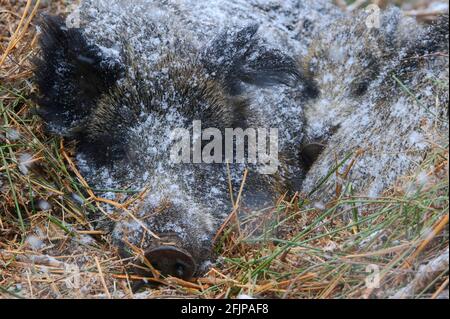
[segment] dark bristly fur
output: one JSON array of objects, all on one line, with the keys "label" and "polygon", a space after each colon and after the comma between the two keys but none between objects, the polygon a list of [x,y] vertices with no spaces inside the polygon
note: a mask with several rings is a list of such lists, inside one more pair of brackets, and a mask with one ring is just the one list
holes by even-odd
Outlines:
[{"label": "dark bristly fur", "polygon": [[[167,225],[177,224],[188,236],[181,241],[183,247],[200,263],[209,258],[211,240],[215,232],[231,209],[227,185],[218,182],[227,180],[226,164],[171,165],[168,151],[159,145],[169,138],[162,131],[137,133],[135,129],[145,126],[148,118],[156,118],[164,124],[164,130],[176,129],[175,125],[189,128],[193,121],[200,120],[204,128],[215,127],[223,133],[226,128],[268,127],[267,119],[255,117],[250,121],[248,111],[252,99],[246,87],[267,87],[276,85],[297,86],[303,78],[296,66],[296,61],[276,49],[272,49],[263,44],[257,34],[258,26],[254,25],[237,30],[225,30],[202,49],[193,49],[180,38],[174,52],[168,49],[162,52],[158,62],[150,67],[125,44],[117,61],[103,57],[96,46],[90,45],[80,29],[66,28],[63,18],[45,17],[43,24],[41,42],[41,58],[36,65],[36,74],[39,93],[39,110],[50,131],[76,140],[78,156],[88,162],[90,169],[85,172],[89,182],[95,185],[101,180],[103,171],[107,170],[106,176],[119,183],[117,187],[143,187],[140,176],[149,171],[153,179],[159,165],[164,165],[167,175],[178,179],[176,183],[185,194],[176,194],[178,198],[186,195],[185,204],[176,203],[177,198],[169,199],[162,214],[158,213],[161,203],[144,203],[137,214],[148,226],[162,236],[166,234]],[[242,203],[253,209],[259,209],[273,201],[277,194],[285,191],[288,184],[298,185],[303,172],[297,174],[287,173],[288,169],[283,167],[278,174],[271,176],[258,175],[255,167],[250,167],[250,172],[246,185],[250,190],[242,196]],[[128,235],[126,222],[117,224],[115,232],[133,242],[142,235],[140,230]],[[281,159],[281,166],[297,166],[299,155],[293,154],[295,158]],[[165,117],[174,110],[183,119],[182,123],[171,123]],[[243,170],[233,174],[232,181],[234,189],[239,189]],[[199,205],[198,217],[191,217],[188,211],[192,205]],[[208,200],[206,194],[218,186],[221,192]],[[144,250],[152,246],[152,238],[143,241]],[[158,153],[149,156],[146,150],[158,147]],[[194,182],[182,178],[187,174],[193,176]],[[120,238],[118,245],[123,248],[124,244]],[[200,218],[206,220],[203,227]]]},{"label": "dark bristly fur", "polygon": [[[234,95],[241,94],[243,90],[240,86],[240,82],[251,84],[262,87],[278,84],[293,85],[303,78],[298,69],[295,60],[289,57],[278,50],[264,48],[260,45],[257,34],[258,25],[251,25],[236,33],[229,30],[218,37],[214,43],[203,53],[202,58],[208,70],[221,76],[230,94]],[[224,61],[219,58],[224,57],[229,57]]]},{"label": "dark bristly fur", "polygon": [[96,106],[96,102],[100,96],[108,91],[121,75],[121,68],[118,64],[101,56],[97,47],[88,44],[81,31],[77,29],[66,28],[64,18],[52,16],[44,16],[41,23],[42,31],[42,36],[40,37],[41,57],[35,61],[36,69],[35,68],[36,82],[39,88],[39,95],[36,100],[39,105],[38,113],[48,124],[49,130],[66,136],[73,136],[77,130],[82,130],[87,119]]},{"label": "dark bristly fur", "polygon": [[359,12],[335,21],[332,27],[339,36],[330,44],[323,40],[323,35],[318,36],[312,43],[308,57],[299,56],[299,61],[318,83],[321,93],[320,98],[305,102],[306,139],[324,145],[323,152],[309,169],[302,186],[304,191],[310,191],[334,164],[349,154],[354,154],[355,158],[348,172],[346,179],[332,175],[314,196],[316,200],[327,202],[338,196],[344,196],[335,190],[340,183],[348,183],[355,195],[376,197],[423,158],[430,146],[424,141],[438,132],[447,130],[448,114],[444,114],[442,106],[448,101],[448,89],[434,85],[434,80],[445,83],[448,79],[448,15],[443,15],[431,26],[424,26],[405,16],[397,9],[393,8],[380,13],[380,28],[367,28],[367,13]]},{"label": "dark bristly fur", "polygon": [[[93,159],[99,166],[125,158],[127,144],[126,129],[136,123],[138,115],[132,109],[119,111],[119,106],[102,113],[103,117],[95,116],[103,95],[114,94],[116,80],[128,76],[117,61],[103,57],[96,46],[88,44],[80,29],[67,28],[62,17],[45,16],[42,21],[41,58],[36,61],[36,82],[40,92],[37,102],[39,106],[38,113],[45,121],[50,132],[73,138],[79,142],[79,149]],[[178,97],[180,101],[192,95],[192,99],[188,104],[194,107],[185,110],[191,120],[200,119],[207,125],[220,128],[233,127],[244,123],[246,98],[242,83],[248,83],[258,86],[268,86],[278,84],[295,85],[301,78],[294,60],[277,50],[270,50],[260,45],[256,32],[259,26],[253,25],[236,32],[226,31],[200,54],[198,61],[194,58],[184,70],[173,70],[182,79],[185,74],[189,75],[191,67],[205,83],[211,82],[205,75],[214,74],[213,78],[219,85],[211,99],[226,100],[234,104],[231,109],[225,108],[226,117],[235,118],[230,122],[225,117],[216,120],[218,109],[206,109],[207,113],[196,114],[194,105],[203,103],[202,99],[212,94],[189,92],[188,86]],[[128,85],[137,87],[125,93],[137,99],[129,101],[131,105],[146,102],[150,106],[152,98],[165,90],[165,82],[155,81],[154,92],[142,86],[143,81],[139,79],[139,68],[134,75],[127,74],[135,80]],[[123,53],[123,60],[138,63],[131,52]],[[161,68],[169,66],[178,60],[169,58]],[[229,57],[229,60],[222,60],[218,65],[216,61],[223,56]],[[152,105],[152,113],[158,106]],[[199,73],[204,68],[205,74]]]},{"label": "dark bristly fur", "polygon": [[[394,76],[421,93],[428,86],[423,75],[430,70],[436,74],[445,62],[430,58],[424,59],[432,65],[426,69],[420,56],[444,50],[448,55],[448,16],[427,30],[404,18],[397,9],[383,12],[381,28],[368,29],[365,15],[342,16],[338,9],[326,4],[323,11],[315,1],[308,4],[322,20],[332,16],[333,22],[310,22],[333,27],[322,34],[318,25],[309,39],[297,39],[299,34],[285,34],[286,42],[299,42],[284,53],[283,40],[272,47],[269,42],[276,37],[263,38],[251,14],[244,24],[217,28],[183,9],[183,5],[150,0],[142,0],[137,8],[124,1],[112,1],[115,10],[109,8],[109,1],[83,0],[80,15],[85,18],[81,29],[66,28],[62,18],[48,17],[43,22],[41,42],[41,58],[36,65],[39,111],[51,132],[75,139],[78,143],[77,162],[87,181],[99,189],[151,187],[142,201],[132,206],[138,220],[163,238],[170,237],[200,265],[211,256],[211,242],[217,230],[233,208],[230,202],[229,181],[233,191],[239,190],[245,169],[249,171],[240,203],[242,211],[257,210],[270,206],[280,194],[313,189],[335,163],[351,151],[361,155],[349,172],[352,190],[359,194],[376,193],[407,171],[409,163],[417,161],[422,150],[418,147],[414,155],[408,139],[421,131],[419,116],[423,112],[408,94],[400,90]],[[233,163],[229,168],[223,163],[173,164],[170,160],[169,135],[181,127],[189,130],[198,119],[204,128],[216,128],[223,134],[226,128],[281,128],[278,172],[272,175],[259,174],[258,165]],[[128,242],[145,252],[159,244],[137,221],[125,213],[114,228],[113,239],[126,252]],[[334,196],[341,176],[337,173],[323,183],[318,196],[326,202]],[[227,11],[228,2],[205,2],[197,10],[218,6],[215,10]],[[231,18],[243,6],[254,6],[253,0],[237,1],[237,7],[227,13]],[[296,28],[275,27],[275,33],[295,33]],[[142,8],[151,8],[165,14],[146,14]],[[402,108],[399,116],[393,110],[398,103]],[[286,12],[298,7],[289,1]],[[270,25],[273,21],[264,16],[260,19]],[[429,118],[430,127],[435,119]]]}]

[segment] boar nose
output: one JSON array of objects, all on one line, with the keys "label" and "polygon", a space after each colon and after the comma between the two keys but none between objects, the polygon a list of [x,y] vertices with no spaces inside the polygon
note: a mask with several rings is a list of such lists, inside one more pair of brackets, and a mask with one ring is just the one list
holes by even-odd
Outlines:
[{"label": "boar nose", "polygon": [[188,252],[181,248],[174,246],[157,246],[146,251],[145,256],[155,269],[161,272],[162,275],[167,276],[172,276],[180,278],[184,280],[188,280],[192,278],[196,270],[197,266],[192,256]]}]

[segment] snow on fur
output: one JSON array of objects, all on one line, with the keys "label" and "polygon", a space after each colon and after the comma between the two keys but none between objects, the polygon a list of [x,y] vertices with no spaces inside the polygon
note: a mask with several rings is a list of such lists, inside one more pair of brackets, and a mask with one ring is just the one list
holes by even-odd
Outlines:
[{"label": "snow on fur", "polygon": [[[171,68],[182,67],[192,59],[192,55],[199,55],[224,32],[234,33],[255,23],[259,25],[258,34],[264,46],[277,49],[294,58],[305,75],[304,79],[317,85],[319,94],[313,98],[303,98],[300,92],[308,85],[300,82],[295,89],[280,85],[264,89],[248,87],[250,100],[248,118],[263,126],[280,128],[280,150],[294,152],[302,143],[319,141],[327,147],[306,176],[301,190],[308,192],[348,153],[359,154],[346,177],[352,184],[352,194],[378,196],[399,177],[419,162],[428,148],[427,142],[434,129],[448,130],[446,112],[440,107],[448,101],[448,90],[433,92],[432,83],[448,79],[448,57],[426,57],[426,63],[407,64],[408,59],[417,59],[415,48],[420,48],[433,34],[393,8],[382,14],[380,30],[369,29],[365,23],[368,14],[345,15],[326,1],[277,1],[261,0],[160,2],[151,0],[127,1],[85,0],[74,14],[79,16],[85,38],[98,48],[105,60],[124,66],[127,76],[117,82],[117,91],[132,98],[139,93],[131,88],[138,85],[152,89],[161,84],[170,93],[174,90],[169,70],[160,67],[169,59],[173,59]],[[93,187],[103,189],[121,188],[142,189],[149,186],[148,196],[136,208],[138,218],[145,218],[168,197],[177,212],[148,219],[147,223],[158,232],[176,233],[182,240],[195,240],[195,247],[207,247],[218,227],[231,210],[227,185],[228,173],[224,166],[220,169],[205,165],[196,167],[204,178],[200,180],[190,169],[175,167],[160,155],[171,153],[168,138],[173,129],[185,125],[186,119],[180,111],[184,106],[173,101],[169,93],[151,100],[162,112],[147,112],[148,105],[117,104],[117,109],[142,109],[140,119],[125,129],[128,140],[130,160],[110,167],[97,167],[82,152],[77,156],[79,168]],[[127,236],[131,242],[139,243],[144,233],[141,225],[124,213],[124,220],[116,226],[114,236],[119,239]],[[339,178],[333,175],[316,194],[317,202],[325,203],[335,195],[335,185]],[[238,187],[245,169],[244,165],[234,165],[231,171],[232,184]],[[100,100],[105,109],[119,101],[114,95]],[[288,175],[303,176],[304,170],[287,167]],[[186,84],[195,88],[201,79],[194,74]],[[230,57],[226,55],[214,57],[213,64],[225,63]],[[343,172],[349,166],[347,162],[339,171]],[[436,53],[417,50],[421,54]],[[221,76],[211,73],[210,77]],[[111,116],[106,112],[102,116]]]}]

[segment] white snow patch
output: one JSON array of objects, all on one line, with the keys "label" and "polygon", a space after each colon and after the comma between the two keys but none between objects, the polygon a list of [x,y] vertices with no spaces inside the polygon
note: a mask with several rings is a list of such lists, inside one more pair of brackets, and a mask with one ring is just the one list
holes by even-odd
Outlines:
[{"label": "white snow patch", "polygon": [[11,141],[16,141],[20,139],[21,137],[21,136],[20,132],[14,129],[8,129],[6,132],[6,138]]},{"label": "white snow patch", "polygon": [[430,178],[427,173],[428,172],[422,171],[417,175],[417,176],[416,180],[420,187],[422,187],[426,185],[430,180]]},{"label": "white snow patch", "polygon": [[85,200],[80,196],[77,194],[73,193],[72,192],[71,197],[74,201],[80,205],[83,205],[85,202]]},{"label": "white snow patch", "polygon": [[32,155],[27,153],[24,153],[20,155],[18,161],[18,167],[20,171],[23,175],[28,175],[29,173],[29,169],[32,167],[33,163],[33,157]]},{"label": "white snow patch", "polygon": [[43,248],[44,246],[44,244],[42,240],[36,236],[32,235],[31,235],[27,237],[25,241],[26,243],[32,250],[37,251]]},{"label": "white snow patch", "polygon": [[409,135],[408,140],[410,144],[411,145],[420,150],[423,150],[427,148],[428,144],[422,134],[419,133],[415,131],[414,131]]},{"label": "white snow patch", "polygon": [[48,201],[41,199],[37,201],[37,208],[38,206],[39,210],[43,211],[47,211],[51,210],[52,206],[51,205]]}]

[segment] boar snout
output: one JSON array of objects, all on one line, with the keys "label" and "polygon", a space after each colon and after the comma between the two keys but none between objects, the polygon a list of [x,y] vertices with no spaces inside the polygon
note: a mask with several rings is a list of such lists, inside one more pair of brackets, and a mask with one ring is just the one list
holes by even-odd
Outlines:
[{"label": "boar snout", "polygon": [[149,261],[154,268],[161,272],[162,276],[172,276],[187,280],[191,279],[196,271],[197,267],[196,263],[190,253],[183,249],[176,246],[162,245],[147,250],[144,257]]}]

